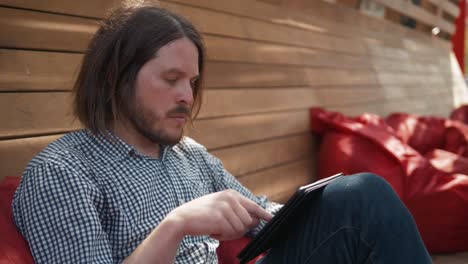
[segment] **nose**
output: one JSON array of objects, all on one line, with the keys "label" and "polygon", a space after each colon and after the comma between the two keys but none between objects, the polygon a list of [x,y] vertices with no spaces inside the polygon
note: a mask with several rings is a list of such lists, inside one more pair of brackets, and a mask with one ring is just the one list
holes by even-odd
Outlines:
[{"label": "nose", "polygon": [[177,102],[180,104],[185,104],[189,106],[192,106],[194,100],[193,95],[193,89],[191,84],[190,81],[188,82],[183,84],[178,95]]}]

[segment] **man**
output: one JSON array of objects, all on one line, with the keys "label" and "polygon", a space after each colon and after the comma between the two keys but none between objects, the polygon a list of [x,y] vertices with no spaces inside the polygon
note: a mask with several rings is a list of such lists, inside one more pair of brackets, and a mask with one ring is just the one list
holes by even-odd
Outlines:
[{"label": "man", "polygon": [[[70,133],[50,145],[31,161],[25,170],[13,202],[14,220],[28,242],[36,263],[217,263],[216,250],[220,240],[229,240],[241,237],[249,231],[254,235],[261,220],[269,221],[278,206],[265,198],[254,196],[223,168],[221,162],[193,140],[183,136],[183,129],[199,109],[204,61],[204,47],[199,33],[187,20],[170,12],[151,6],[136,6],[118,9],[107,18],[90,43],[74,88],[74,111],[86,129]],[[410,215],[387,184],[378,177],[370,174],[362,174],[343,178],[325,188],[320,197],[307,208],[309,214],[300,220],[301,226],[283,244],[271,250],[261,263],[431,263]]]}]

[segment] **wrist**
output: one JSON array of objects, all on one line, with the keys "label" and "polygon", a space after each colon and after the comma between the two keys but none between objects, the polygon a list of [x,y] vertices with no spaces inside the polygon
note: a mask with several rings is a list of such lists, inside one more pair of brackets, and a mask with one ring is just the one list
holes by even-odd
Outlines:
[{"label": "wrist", "polygon": [[180,218],[168,216],[161,221],[158,225],[150,234],[135,250],[125,261],[125,263],[174,263],[177,252],[181,242],[184,237],[183,223]]},{"label": "wrist", "polygon": [[171,212],[164,218],[160,224],[160,227],[169,231],[175,239],[181,240],[185,237],[186,233],[185,227],[186,227],[184,219],[178,215],[172,212]]}]

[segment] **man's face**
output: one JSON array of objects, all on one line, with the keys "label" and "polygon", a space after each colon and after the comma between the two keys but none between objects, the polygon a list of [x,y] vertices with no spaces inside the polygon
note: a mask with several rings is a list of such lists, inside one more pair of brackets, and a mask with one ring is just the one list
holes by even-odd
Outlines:
[{"label": "man's face", "polygon": [[199,75],[198,62],[198,52],[196,47],[188,38],[182,38],[171,42],[159,49],[155,57],[144,64],[138,73],[135,84],[135,94],[134,101],[129,104],[130,112],[129,121],[140,135],[155,143],[165,145],[173,145],[179,142],[183,134],[183,130],[185,125],[189,120],[194,99],[193,96],[193,86]]}]

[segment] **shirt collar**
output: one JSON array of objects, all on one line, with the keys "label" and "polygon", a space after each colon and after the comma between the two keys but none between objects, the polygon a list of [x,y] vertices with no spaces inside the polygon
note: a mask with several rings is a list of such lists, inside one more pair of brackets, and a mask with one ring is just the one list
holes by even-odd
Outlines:
[{"label": "shirt collar", "polygon": [[[112,154],[112,158],[116,161],[118,161],[129,158],[134,158],[155,159],[148,156],[141,154],[136,148],[129,144],[124,141],[110,130],[107,130],[105,135],[101,133],[94,135],[97,141],[101,145]],[[171,147],[162,145],[160,149],[160,157],[159,159],[163,160],[166,155],[168,150],[173,148]],[[92,134],[92,132],[88,130],[87,132]]]}]

